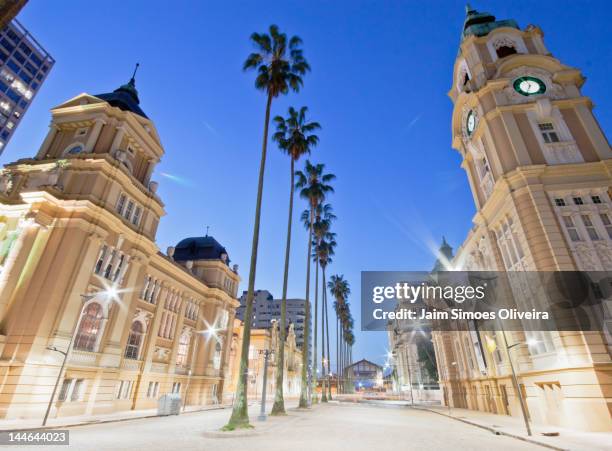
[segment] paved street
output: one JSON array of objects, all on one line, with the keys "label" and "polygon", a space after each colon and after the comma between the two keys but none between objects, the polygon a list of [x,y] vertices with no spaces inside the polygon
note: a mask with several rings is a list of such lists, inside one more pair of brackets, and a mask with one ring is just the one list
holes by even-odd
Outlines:
[{"label": "paved street", "polygon": [[[187,414],[179,416],[138,420],[70,428],[70,441],[72,450],[188,450],[237,450],[262,451],[283,450],[366,450],[370,451],[389,450],[497,450],[541,450],[546,449],[513,438],[495,435],[485,430],[443,417],[434,413],[409,409],[334,403],[329,405],[322,405],[306,412],[291,410],[286,418],[271,418],[263,424],[256,421],[257,406],[253,406],[251,419],[258,428],[250,432],[224,433],[215,432],[228,420],[229,409]],[[67,449],[64,447],[44,447],[48,449]]]}]

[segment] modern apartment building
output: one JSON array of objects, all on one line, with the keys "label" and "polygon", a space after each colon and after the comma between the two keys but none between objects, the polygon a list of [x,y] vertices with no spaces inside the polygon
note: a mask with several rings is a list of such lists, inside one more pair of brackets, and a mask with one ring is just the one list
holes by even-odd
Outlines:
[{"label": "modern apartment building", "polygon": [[[280,321],[281,309],[281,299],[274,299],[273,295],[267,290],[256,290],[253,305],[253,310],[252,327],[256,329],[270,329],[273,320]],[[299,348],[302,349],[304,340],[305,310],[305,299],[292,298],[287,300],[286,314],[287,324],[291,323],[294,327],[296,338],[296,342]],[[236,312],[236,317],[244,321],[244,311],[246,307],[246,301],[247,293],[245,290],[240,298],[240,306]]]},{"label": "modern apartment building", "polygon": [[17,127],[48,75],[55,61],[20,22],[14,19],[0,31],[0,154],[2,153]]}]

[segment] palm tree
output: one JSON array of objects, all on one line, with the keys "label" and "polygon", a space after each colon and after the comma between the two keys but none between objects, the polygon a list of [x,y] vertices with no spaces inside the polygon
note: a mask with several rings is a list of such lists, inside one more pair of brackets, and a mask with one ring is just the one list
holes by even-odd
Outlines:
[{"label": "palm tree", "polygon": [[247,393],[248,361],[256,269],[263,187],[267,147],[269,122],[272,100],[282,94],[286,94],[291,90],[297,93],[303,84],[302,77],[310,68],[300,49],[301,39],[295,35],[288,40],[286,34],[280,32],[276,25],[271,25],[268,33],[253,33],[250,38],[257,50],[248,56],[243,66],[244,70],[256,70],[255,87],[267,94],[262,150],[259,172],[257,198],[256,203],[247,297],[246,303],[240,366],[237,393],[230,419],[225,429],[231,430],[236,428],[250,427],[248,416]]},{"label": "palm tree", "polygon": [[[321,128],[317,122],[306,122],[307,107],[303,106],[299,111],[290,106],[287,119],[280,116],[273,118],[277,125],[277,131],[272,137],[278,144],[280,149],[290,155],[290,184],[289,211],[284,270],[283,287],[281,305],[280,334],[277,366],[278,370],[276,376],[275,399],[272,409],[271,415],[280,415],[285,413],[283,394],[284,358],[284,352],[286,321],[286,305],[290,250],[293,209],[295,163],[302,155],[310,153],[312,147],[318,145],[319,137],[311,133]],[[303,341],[307,344],[307,335]]]},{"label": "palm tree", "polygon": [[[327,375],[329,371],[329,328],[327,310],[327,301],[325,277],[325,270],[328,264],[332,261],[331,257],[334,255],[334,251],[336,244],[335,237],[335,233],[329,232],[329,227],[332,222],[323,220],[319,222],[319,230],[324,230],[320,239],[317,245],[316,251],[319,264],[321,268],[322,276],[322,306],[321,319],[322,323],[321,334],[322,356],[322,381],[323,381],[321,402],[328,402],[325,384]],[[326,343],[327,345],[327,360],[326,357]],[[327,343],[324,341],[327,336]]]},{"label": "palm tree", "polygon": [[[310,264],[314,239],[314,227],[315,217],[325,213],[319,209],[328,194],[333,193],[333,188],[329,183],[336,177],[332,174],[324,174],[324,164],[312,164],[306,159],[304,171],[296,171],[297,180],[295,188],[300,190],[300,196],[308,202],[309,208],[302,215],[302,221],[307,220],[308,237],[307,242],[306,296],[305,295],[307,312],[305,312],[306,317],[305,332],[305,344],[309,335],[310,319],[309,299],[310,291]],[[307,388],[307,369],[309,365],[308,357],[308,346],[303,350],[302,375],[302,382],[299,407],[304,408],[308,407],[308,389],[311,391],[313,401],[317,403],[317,396],[312,387],[316,387],[317,351],[317,322],[318,300],[318,289],[315,289],[315,303],[313,361],[309,387]],[[315,286],[318,287],[318,263],[317,265]]]},{"label": "palm tree", "polygon": [[332,275],[327,285],[332,295],[335,299],[333,306],[336,314],[336,352],[337,394],[340,390],[340,375],[342,374],[341,365],[341,355],[342,345],[339,341],[343,340],[344,335],[343,331],[345,324],[344,320],[347,309],[347,299],[350,292],[349,282],[345,280],[343,275]]}]

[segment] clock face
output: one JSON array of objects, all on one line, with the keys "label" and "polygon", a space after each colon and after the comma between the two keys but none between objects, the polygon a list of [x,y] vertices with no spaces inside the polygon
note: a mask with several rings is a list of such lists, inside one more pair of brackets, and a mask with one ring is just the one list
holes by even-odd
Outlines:
[{"label": "clock face", "polygon": [[472,134],[475,128],[476,122],[475,113],[471,110],[470,110],[467,116],[466,123],[466,128],[468,135]]},{"label": "clock face", "polygon": [[513,84],[515,90],[522,95],[527,96],[535,95],[544,93],[546,90],[546,86],[543,81],[537,78],[529,76],[525,76],[516,79]]}]

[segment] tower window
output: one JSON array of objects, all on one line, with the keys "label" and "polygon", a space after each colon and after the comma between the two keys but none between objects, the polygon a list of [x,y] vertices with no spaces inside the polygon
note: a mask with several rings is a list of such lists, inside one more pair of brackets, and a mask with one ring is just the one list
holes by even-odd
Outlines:
[{"label": "tower window", "polygon": [[580,241],[580,237],[577,230],[572,218],[569,216],[563,216],[563,220],[569,236],[572,241],[577,242],[575,241]]},{"label": "tower window", "polygon": [[600,196],[596,195],[592,196],[591,195],[592,202],[595,204],[601,204],[602,202]]},{"label": "tower window", "polygon": [[573,197],[573,201],[575,205],[583,205],[584,203],[582,198],[580,197]]},{"label": "tower window", "polygon": [[73,155],[81,153],[83,150],[83,146],[81,145],[77,145],[70,148],[71,149],[67,152],[69,155]]},{"label": "tower window", "polygon": [[552,143],[559,142],[559,138],[556,132],[552,123],[541,123],[537,125],[539,129],[546,144],[547,143]]},{"label": "tower window", "polygon": [[508,56],[517,53],[516,49],[512,46],[507,45],[503,45],[499,47],[496,50],[497,55],[500,59]]},{"label": "tower window", "polygon": [[555,201],[555,205],[558,206],[566,206],[565,200],[561,198],[556,198]]}]

